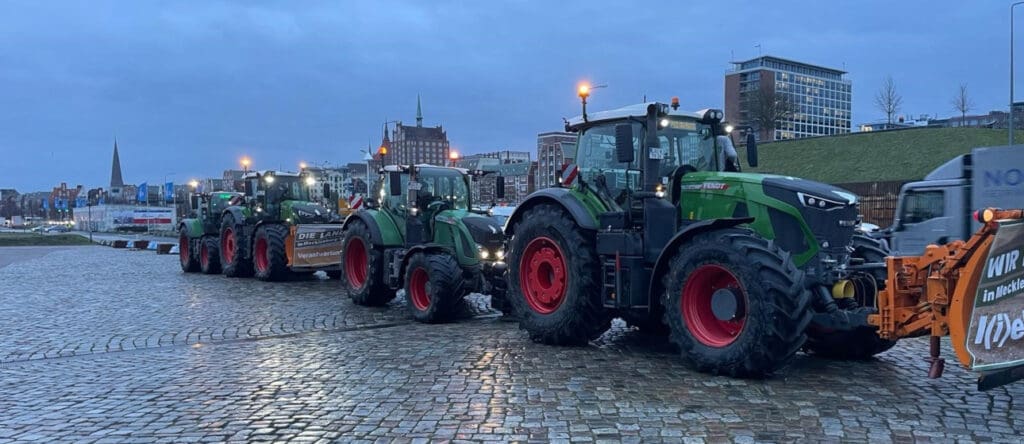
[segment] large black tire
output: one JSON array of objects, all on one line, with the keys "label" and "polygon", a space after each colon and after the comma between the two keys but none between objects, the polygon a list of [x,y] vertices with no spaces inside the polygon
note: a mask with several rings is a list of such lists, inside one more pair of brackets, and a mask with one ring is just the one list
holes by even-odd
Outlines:
[{"label": "large black tire", "polygon": [[601,299],[601,268],[595,248],[595,234],[582,229],[561,209],[552,205],[542,204],[527,211],[516,225],[507,259],[510,266],[508,299],[522,329],[527,331],[533,341],[554,345],[582,345],[596,338],[610,327],[611,315],[603,306]]},{"label": "large black tire", "polygon": [[[853,330],[843,331],[817,331],[813,328],[808,330],[808,339],[804,349],[809,353],[823,358],[845,360],[865,360],[890,349],[896,345],[896,341],[883,339],[878,336],[876,327],[862,327]],[[874,263],[883,262],[889,254],[888,248],[878,240],[862,235],[854,235],[852,245],[854,249],[851,254],[852,258],[863,259],[865,263]],[[886,287],[886,270],[875,270],[871,272],[875,280],[878,292]],[[854,303],[858,305],[849,307],[855,309],[859,307],[860,303]]]},{"label": "large black tire", "polygon": [[223,215],[220,231],[220,258],[223,274],[229,277],[249,277],[253,275],[252,261],[247,259],[251,245],[244,233],[244,226],[240,223],[236,223],[235,219],[231,213]]},{"label": "large black tire", "polygon": [[198,272],[200,268],[199,263],[196,257],[197,256],[192,247],[192,240],[188,235],[188,229],[184,226],[180,228],[179,235],[179,260],[182,271],[186,273],[191,273]]},{"label": "large black tire", "polygon": [[289,233],[288,228],[280,224],[269,223],[259,226],[256,231],[253,244],[253,266],[256,278],[262,281],[285,281],[290,275],[287,263],[287,256],[285,242]]},{"label": "large black tire", "polygon": [[678,346],[685,361],[698,371],[740,377],[764,377],[785,366],[806,341],[805,331],[811,319],[810,294],[803,286],[804,273],[795,266],[789,255],[772,243],[745,229],[731,228],[699,234],[679,248],[670,262],[668,271],[662,280],[664,291],[662,298],[665,322],[671,329],[670,340]]},{"label": "large black tire", "polygon": [[404,280],[407,305],[412,316],[417,321],[427,323],[437,323],[450,321],[456,313],[459,303],[466,293],[461,269],[458,263],[450,254],[432,254],[416,253],[408,261]]},{"label": "large black tire", "polygon": [[346,227],[342,241],[341,265],[342,271],[340,278],[343,290],[355,304],[367,306],[382,306],[393,300],[396,294],[395,290],[389,288],[384,280],[383,253],[373,246],[369,228],[361,221],[354,221]]},{"label": "large black tire", "polygon": [[200,243],[200,250],[199,259],[201,272],[205,274],[218,274],[222,272],[220,261],[219,243],[218,239],[212,236],[204,236]]}]

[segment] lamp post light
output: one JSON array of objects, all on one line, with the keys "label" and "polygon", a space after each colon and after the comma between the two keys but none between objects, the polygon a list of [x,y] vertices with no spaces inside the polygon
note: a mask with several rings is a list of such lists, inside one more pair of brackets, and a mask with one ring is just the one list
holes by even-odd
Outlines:
[{"label": "lamp post light", "polygon": [[243,168],[243,175],[248,172],[248,169],[251,164],[251,160],[248,156],[244,156],[240,159],[240,163]]},{"label": "lamp post light", "polygon": [[1010,101],[1008,130],[1009,136],[1009,145],[1014,145],[1014,129],[1015,125],[1014,116],[1014,8],[1019,5],[1024,4],[1024,1],[1019,1],[1010,5],[1010,57],[1009,62],[1010,68],[1009,89]]},{"label": "lamp post light", "polygon": [[450,167],[455,167],[457,166],[457,162],[459,158],[460,157],[458,152],[457,151],[453,149],[449,149],[449,159],[451,163]]}]

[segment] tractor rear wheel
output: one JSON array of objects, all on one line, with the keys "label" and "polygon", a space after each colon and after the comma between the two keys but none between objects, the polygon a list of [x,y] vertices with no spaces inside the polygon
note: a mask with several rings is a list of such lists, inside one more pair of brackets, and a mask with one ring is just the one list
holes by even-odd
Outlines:
[{"label": "tractor rear wheel", "polygon": [[254,239],[253,256],[253,264],[256,278],[263,281],[284,281],[290,276],[287,261],[285,241],[289,233],[288,228],[283,225],[271,223],[259,226],[256,231]]},{"label": "tractor rear wheel", "polygon": [[[896,341],[883,339],[877,334],[877,329],[870,327],[862,327],[854,330],[840,331],[817,331],[812,327],[808,332],[808,340],[804,347],[806,351],[816,356],[832,359],[847,360],[865,360],[890,349],[896,345]],[[875,263],[884,262],[889,253],[888,249],[882,242],[864,235],[853,235],[853,250],[850,258],[861,259],[866,263]],[[879,291],[884,290],[886,283],[886,270],[874,270],[870,272]],[[855,307],[846,307],[855,309],[865,305],[874,305],[874,300],[857,301]]]},{"label": "tractor rear wheel", "polygon": [[212,236],[204,236],[200,243],[200,268],[202,273],[207,274],[217,274],[221,273],[220,257],[218,241]]},{"label": "tractor rear wheel", "polygon": [[223,215],[220,231],[220,261],[224,275],[230,277],[248,277],[252,275],[252,262],[245,259],[248,255],[249,243],[244,234],[244,227],[240,221],[236,222],[234,216],[230,213]]},{"label": "tractor rear wheel", "polygon": [[456,313],[458,304],[465,294],[462,271],[457,262],[453,257],[447,254],[434,254],[416,253],[410,259],[406,267],[405,286],[405,291],[408,307],[414,319],[420,322],[429,323],[445,322],[451,320]]},{"label": "tractor rear wheel", "polygon": [[179,232],[179,259],[182,270],[187,273],[193,273],[199,271],[199,264],[191,247],[192,240],[188,235],[188,230],[183,225]]},{"label": "tractor rear wheel", "polygon": [[552,205],[542,204],[527,211],[515,227],[508,257],[510,266],[508,299],[520,323],[520,327],[528,332],[533,341],[554,345],[581,345],[595,339],[610,327],[611,316],[601,302],[600,266],[595,248],[595,235],[583,230],[561,209]]},{"label": "tractor rear wheel", "polygon": [[361,221],[354,221],[346,227],[343,235],[341,259],[342,272],[340,278],[345,293],[358,305],[371,306],[383,306],[395,298],[395,291],[389,288],[384,281],[384,275],[382,253],[372,245],[369,228]]},{"label": "tractor rear wheel", "polygon": [[663,277],[665,321],[671,329],[670,340],[678,346],[684,359],[698,371],[740,377],[763,377],[786,365],[806,340],[805,330],[811,319],[810,294],[803,286],[804,274],[795,266],[788,253],[748,230],[732,228],[699,234],[679,248],[671,260],[667,274]]}]

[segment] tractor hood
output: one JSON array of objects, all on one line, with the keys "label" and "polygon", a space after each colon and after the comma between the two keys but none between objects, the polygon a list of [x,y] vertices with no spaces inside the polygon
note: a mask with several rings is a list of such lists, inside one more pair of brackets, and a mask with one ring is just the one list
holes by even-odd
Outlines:
[{"label": "tractor hood", "polygon": [[470,233],[474,241],[489,248],[495,248],[502,245],[504,237],[502,227],[500,223],[495,218],[481,215],[468,215],[462,219],[462,221]]},{"label": "tractor hood", "polygon": [[291,223],[326,223],[332,220],[332,212],[326,208],[318,204],[312,202],[287,200],[282,203],[282,215],[287,219],[291,219]]},{"label": "tractor hood", "polygon": [[842,254],[851,241],[859,217],[858,200],[855,194],[840,188],[814,181],[783,176],[763,176],[762,183],[765,195],[786,203],[796,209],[800,214],[822,249],[833,254]]}]

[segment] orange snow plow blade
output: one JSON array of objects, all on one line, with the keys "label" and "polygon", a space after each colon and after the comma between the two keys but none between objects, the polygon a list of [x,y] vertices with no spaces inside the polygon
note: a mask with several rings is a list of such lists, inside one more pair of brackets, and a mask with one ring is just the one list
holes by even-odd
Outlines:
[{"label": "orange snow plow blade", "polygon": [[929,377],[938,378],[943,373],[944,361],[940,356],[940,337],[948,335],[957,358],[965,368],[981,373],[978,383],[979,390],[986,390],[1024,378],[1024,210],[1002,210],[989,208],[978,212],[976,217],[983,225],[970,239],[939,246],[930,244],[922,256],[887,257],[887,288],[878,294],[878,313],[870,316],[867,322],[878,327],[880,336],[887,339],[930,336]]}]

